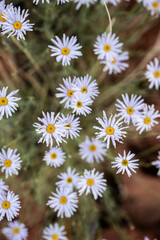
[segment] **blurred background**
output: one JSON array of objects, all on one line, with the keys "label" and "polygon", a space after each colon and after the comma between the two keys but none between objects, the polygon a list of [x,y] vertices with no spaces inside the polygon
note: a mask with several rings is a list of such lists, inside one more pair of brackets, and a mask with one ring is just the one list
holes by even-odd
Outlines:
[{"label": "blurred background", "polygon": [[[74,10],[76,5],[72,2],[61,5],[55,3],[34,5],[31,1],[21,1],[15,0],[13,4],[29,10],[29,18],[31,23],[35,23],[34,32],[27,32],[26,41],[18,41],[14,38],[0,35],[0,89],[5,86],[9,86],[9,92],[18,88],[20,90],[18,95],[23,99],[19,103],[20,107],[16,113],[8,119],[4,118],[0,121],[0,148],[17,148],[23,161],[19,176],[11,176],[7,181],[0,171],[0,175],[15,193],[20,196],[22,208],[18,219],[26,224],[29,230],[28,240],[42,240],[42,229],[49,224],[56,222],[65,226],[69,240],[100,240],[104,239],[111,240],[144,239],[144,236],[160,239],[160,181],[155,167],[151,166],[151,162],[156,160],[160,146],[156,136],[160,134],[160,126],[158,125],[150,132],[139,135],[132,126],[128,129],[128,133],[123,145],[118,144],[116,149],[110,148],[104,162],[99,164],[89,164],[81,160],[78,151],[78,144],[84,140],[87,134],[90,138],[95,136],[93,126],[97,124],[96,117],[101,117],[104,109],[108,115],[115,112],[115,102],[117,98],[121,98],[122,93],[142,95],[146,103],[155,105],[157,110],[160,109],[159,91],[148,89],[148,82],[144,76],[146,64],[156,56],[160,59],[160,17],[153,17],[142,5],[134,1],[122,2],[118,6],[108,5],[113,23],[113,30],[124,44],[123,49],[129,51],[130,58],[129,63],[129,68],[121,74],[115,75],[108,75],[103,69],[93,52],[93,46],[98,34],[102,34],[108,27],[108,19],[104,5],[98,2],[88,8],[82,6],[79,11]],[[63,77],[83,76],[89,74],[98,82],[100,93],[94,102],[91,115],[80,116],[82,129],[80,137],[61,145],[67,156],[66,162],[59,168],[48,167],[42,160],[46,149],[45,144],[37,144],[39,138],[32,125],[37,121],[37,117],[41,117],[41,111],[49,111],[68,113],[55,97],[56,89],[62,81]],[[95,167],[99,172],[104,172],[107,180],[108,188],[105,192],[103,197],[95,201],[91,195],[80,197],[78,211],[69,219],[57,219],[56,214],[46,205],[51,191],[55,191],[55,183],[60,172],[65,172],[68,166],[75,167],[79,173],[83,173],[84,169],[91,169]],[[69,36],[75,35],[82,46],[83,56],[76,60],[72,60],[70,66],[64,67],[50,56],[50,51],[48,47],[51,43],[50,39],[57,35],[61,38],[64,32]],[[140,161],[140,169],[129,178],[127,175],[116,175],[110,163],[123,149],[132,151]],[[5,218],[0,224],[0,230],[8,224]],[[4,236],[0,234],[0,240],[5,240]]]}]

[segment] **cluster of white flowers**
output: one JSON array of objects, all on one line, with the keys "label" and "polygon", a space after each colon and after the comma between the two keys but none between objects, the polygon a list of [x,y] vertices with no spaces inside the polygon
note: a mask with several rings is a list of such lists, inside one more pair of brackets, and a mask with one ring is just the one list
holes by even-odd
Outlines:
[{"label": "cluster of white flowers", "polygon": [[5,0],[2,0],[0,3],[0,25],[2,32],[3,36],[4,34],[8,34],[8,37],[12,36],[16,36],[18,41],[19,40],[21,39],[25,40],[25,35],[27,31],[33,31],[33,24],[30,23],[29,20],[26,20],[29,15],[29,10],[21,10],[20,6],[18,7],[14,7],[12,3],[7,5],[5,4]]}]

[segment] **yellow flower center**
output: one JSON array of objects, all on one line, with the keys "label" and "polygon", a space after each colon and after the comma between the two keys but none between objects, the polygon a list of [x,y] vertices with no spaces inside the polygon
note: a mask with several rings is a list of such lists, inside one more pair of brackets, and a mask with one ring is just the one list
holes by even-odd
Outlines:
[{"label": "yellow flower center", "polygon": [[18,21],[16,21],[13,26],[15,26],[13,27],[17,30],[20,30],[22,26],[22,23]]},{"label": "yellow flower center", "polygon": [[62,48],[61,53],[64,55],[68,55],[70,52],[71,51],[67,48]]},{"label": "yellow flower center", "polygon": [[0,105],[4,106],[8,104],[8,99],[6,97],[2,97],[1,99],[0,97]]},{"label": "yellow flower center", "polygon": [[150,124],[151,120],[149,117],[145,117],[147,118],[144,118],[144,123],[146,124]]},{"label": "yellow flower center", "polygon": [[154,8],[158,8],[159,7],[159,3],[157,2],[153,2],[152,4]]},{"label": "yellow flower center", "polygon": [[134,110],[132,107],[128,107],[126,111],[127,111],[128,114],[133,114]]},{"label": "yellow flower center", "polygon": [[109,127],[106,129],[106,133],[109,135],[115,134],[113,133],[115,132],[113,127]]},{"label": "yellow flower center", "polygon": [[155,78],[159,78],[160,76],[160,72],[159,71],[155,71],[154,74],[154,75]]},{"label": "yellow flower center", "polygon": [[57,154],[56,153],[52,153],[51,155],[51,159],[56,159],[57,158]]},{"label": "yellow flower center", "polygon": [[4,18],[4,15],[2,14],[0,14],[0,21],[4,22],[8,21]]},{"label": "yellow flower center", "polygon": [[65,130],[70,130],[71,128],[71,124],[70,123],[63,126],[67,129]]},{"label": "yellow flower center", "polygon": [[13,231],[14,234],[18,234],[19,233],[19,229],[18,228],[14,228]]},{"label": "yellow flower center", "polygon": [[53,133],[55,130],[55,126],[50,124],[49,124],[46,129],[48,133]]},{"label": "yellow flower center", "polygon": [[10,207],[10,202],[6,201],[5,200],[2,204],[2,207],[5,209],[9,209]]},{"label": "yellow flower center", "polygon": [[57,234],[53,234],[52,236],[52,240],[58,240],[58,238],[59,238]]},{"label": "yellow flower center", "polygon": [[127,166],[129,162],[127,161],[129,160],[125,159],[122,161],[122,165],[125,166]]},{"label": "yellow flower center", "polygon": [[87,181],[87,185],[91,186],[94,185],[94,180],[92,179],[88,179]]},{"label": "yellow flower center", "polygon": [[69,90],[67,93],[68,97],[72,98],[71,97],[73,96],[74,92],[73,90]]},{"label": "yellow flower center", "polygon": [[79,108],[82,107],[82,102],[80,101],[78,101],[76,106]]},{"label": "yellow flower center", "polygon": [[110,45],[106,44],[104,47],[104,50],[107,52],[109,52],[111,49]]},{"label": "yellow flower center", "polygon": [[82,93],[87,93],[88,91],[87,87],[83,87],[81,90]]},{"label": "yellow flower center", "polygon": [[114,64],[116,61],[116,59],[114,57],[111,63]]},{"label": "yellow flower center", "polygon": [[60,198],[60,203],[62,204],[66,204],[67,202],[67,198],[63,196],[63,197]]},{"label": "yellow flower center", "polygon": [[7,159],[4,161],[4,166],[6,167],[10,167],[12,163],[11,160]]},{"label": "yellow flower center", "polygon": [[95,151],[96,150],[96,146],[94,145],[92,145],[89,147],[90,151]]},{"label": "yellow flower center", "polygon": [[73,181],[71,177],[70,177],[68,178],[67,179],[67,183],[72,183],[72,181]]}]

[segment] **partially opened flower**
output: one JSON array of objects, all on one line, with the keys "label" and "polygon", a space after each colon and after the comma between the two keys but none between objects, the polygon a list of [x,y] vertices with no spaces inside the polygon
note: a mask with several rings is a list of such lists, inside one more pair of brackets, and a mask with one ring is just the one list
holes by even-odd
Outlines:
[{"label": "partially opened flower", "polygon": [[155,90],[158,90],[160,86],[160,64],[158,59],[156,58],[154,58],[154,61],[150,61],[148,65],[147,63],[147,67],[146,65],[147,71],[145,73],[146,78],[147,78],[149,83],[150,83],[149,87],[150,89],[154,87],[157,89]]},{"label": "partially opened flower", "polygon": [[68,167],[67,170],[67,172],[61,173],[62,174],[58,175],[58,179],[59,177],[60,181],[56,182],[56,185],[60,188],[67,188],[71,189],[72,192],[74,187],[77,188],[77,186],[79,179],[79,173],[76,173],[76,169],[73,169],[72,171],[71,167]]},{"label": "partially opened flower", "polygon": [[88,136],[86,136],[85,141],[84,141],[79,144],[79,149],[80,147],[79,153],[81,156],[81,158],[86,160],[86,162],[91,163],[93,163],[95,161],[98,163],[102,161],[104,161],[104,156],[105,156],[107,151],[106,147],[106,143],[100,141],[100,140],[93,138],[90,140]]},{"label": "partially opened flower", "polygon": [[7,192],[9,188],[8,185],[6,185],[4,181],[2,180],[4,179],[0,179],[0,195],[3,195],[7,193],[5,192]]},{"label": "partially opened flower", "polygon": [[19,40],[21,39],[25,40],[25,36],[27,31],[33,31],[33,25],[35,25],[28,22],[30,21],[25,19],[29,16],[28,10],[22,10],[22,12],[21,13],[21,9],[19,6],[18,8],[14,7],[15,8],[10,8],[5,11],[4,13],[4,17],[6,20],[3,25],[2,28],[2,34],[4,34],[9,33],[8,37],[12,36],[16,36],[18,41]]},{"label": "partially opened flower", "polygon": [[7,96],[7,91],[8,87],[4,87],[1,91],[0,89],[0,121],[5,114],[7,118],[10,116],[12,116],[12,113],[16,113],[15,112],[19,106],[18,105],[16,102],[20,100],[21,98],[14,97],[14,96],[19,90],[18,88],[17,90],[10,92]]},{"label": "partially opened flower", "polygon": [[90,171],[86,170],[84,172],[84,176],[81,176],[81,177],[78,183],[79,194],[82,195],[85,191],[87,196],[88,193],[92,193],[94,197],[95,201],[98,197],[102,197],[104,192],[105,191],[107,186],[106,181],[107,180],[103,178],[104,173],[95,172],[96,170],[94,169]]},{"label": "partially opened flower", "polygon": [[66,232],[64,231],[65,227],[62,225],[63,226],[59,226],[56,222],[54,225],[50,224],[49,227],[45,227],[43,231],[43,238],[47,240],[67,240],[68,238],[66,236]]},{"label": "partially opened flower", "polygon": [[111,35],[111,33],[105,34],[107,33],[103,33],[102,35],[97,37],[97,40],[95,44],[94,45],[94,52],[97,56],[98,54],[98,59],[103,60],[112,61],[115,57],[116,59],[117,55],[121,53],[122,51],[121,49],[123,44],[121,43],[119,43],[119,38],[115,36],[117,35],[115,34]]},{"label": "partially opened flower", "polygon": [[14,222],[9,222],[7,227],[5,227],[2,231],[2,232],[8,240],[26,240],[28,236],[28,230],[25,225],[26,224],[20,223],[17,221],[12,221]]},{"label": "partially opened flower", "polygon": [[144,100],[139,96],[132,94],[130,98],[129,99],[129,95],[126,93],[127,94],[122,94],[122,97],[123,101],[117,99],[118,104],[117,102],[115,105],[117,107],[116,109],[119,113],[116,115],[119,116],[122,121],[123,119],[125,123],[129,125],[131,121],[134,125],[135,123],[135,116],[140,116],[141,114],[140,110],[141,111],[143,109],[144,105]]},{"label": "partially opened flower", "polygon": [[19,211],[21,207],[20,204],[19,197],[12,192],[14,191],[8,191],[7,194],[3,195],[0,195],[0,222],[4,217],[6,215],[7,220],[10,221],[19,215]]},{"label": "partially opened flower", "polygon": [[116,141],[120,142],[118,143],[123,143],[123,138],[126,137],[127,132],[124,130],[129,127],[125,126],[124,128],[122,125],[123,123],[120,118],[117,121],[117,116],[113,116],[111,115],[108,119],[104,110],[103,113],[103,119],[99,118],[96,118],[98,122],[101,126],[101,127],[94,126],[95,130],[96,129],[100,131],[95,133],[96,134],[98,139],[104,139],[104,141],[107,141],[107,148],[111,147],[110,146],[110,142],[112,141],[113,146],[116,147]]},{"label": "partially opened flower", "polygon": [[160,176],[160,150],[158,153],[158,160],[152,162],[152,165],[156,167],[158,170],[157,175]]},{"label": "partially opened flower", "polygon": [[45,152],[45,157],[44,155],[43,161],[45,161],[48,166],[54,166],[56,168],[61,166],[65,162],[66,156],[65,158],[65,153],[63,152],[61,148],[56,146],[56,147],[51,148],[50,150]]},{"label": "partially opened flower", "polygon": [[82,54],[80,50],[82,47],[79,43],[75,43],[77,42],[77,37],[75,36],[73,36],[69,39],[64,33],[63,36],[63,40],[62,40],[57,36],[55,36],[55,39],[57,40],[51,39],[51,40],[55,46],[50,45],[48,46],[51,50],[52,53],[51,56],[56,56],[56,61],[58,62],[62,61],[62,65],[65,66],[70,65],[71,58],[72,59],[76,59],[79,57],[77,56],[82,56]]},{"label": "partially opened flower", "polygon": [[58,189],[57,187],[56,192],[57,193],[52,192],[52,196],[49,197],[49,202],[48,200],[47,205],[51,208],[53,208],[56,213],[57,211],[57,216],[63,218],[63,216],[67,217],[67,218],[74,214],[76,211],[78,207],[78,199],[77,194],[76,192],[72,192],[69,188],[64,188]]},{"label": "partially opened flower", "polygon": [[12,174],[18,175],[18,170],[22,169],[21,168],[21,164],[22,160],[20,159],[20,155],[21,154],[17,153],[17,149],[14,149],[14,150],[10,148],[8,148],[6,152],[3,148],[2,151],[1,153],[0,151],[0,163],[1,171],[6,173],[5,174],[6,178],[9,178],[7,177],[14,175]]}]

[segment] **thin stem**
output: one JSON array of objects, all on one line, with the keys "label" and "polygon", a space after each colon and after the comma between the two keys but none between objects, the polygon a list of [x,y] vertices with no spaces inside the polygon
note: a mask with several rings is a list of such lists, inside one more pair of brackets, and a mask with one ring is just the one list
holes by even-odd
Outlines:
[{"label": "thin stem", "polygon": [[111,36],[112,34],[112,22],[111,17],[109,11],[109,10],[105,1],[106,0],[103,0],[105,8],[106,8],[107,16],[108,14],[109,24],[109,28],[110,30],[109,29]]}]

